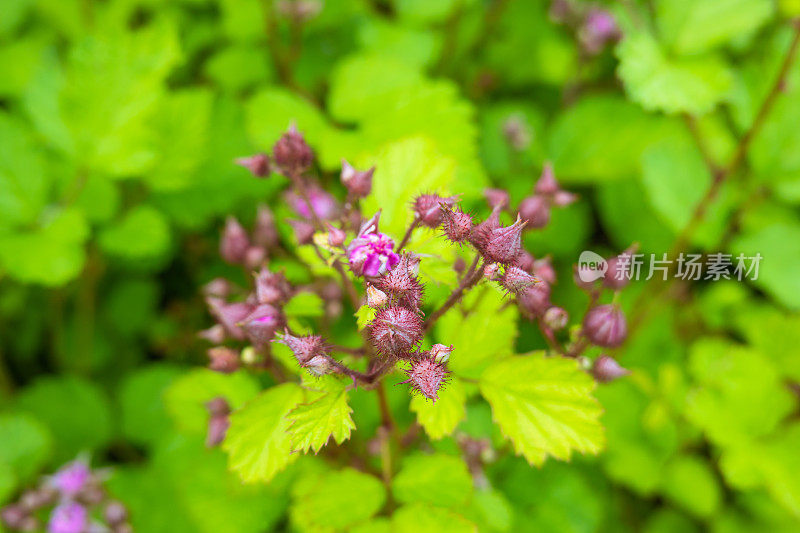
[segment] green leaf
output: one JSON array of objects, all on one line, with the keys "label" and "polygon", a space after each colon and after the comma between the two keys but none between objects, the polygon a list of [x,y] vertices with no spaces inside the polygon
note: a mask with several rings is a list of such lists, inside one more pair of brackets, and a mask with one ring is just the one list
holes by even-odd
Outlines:
[{"label": "green leaf", "polygon": [[12,494],[17,485],[17,480],[16,475],[10,466],[3,462],[0,462],[0,503],[5,502],[8,496]]},{"label": "green leaf", "polygon": [[230,45],[217,51],[206,63],[204,69],[206,75],[225,91],[238,92],[249,88],[272,77],[265,63],[263,50],[254,45]]},{"label": "green leaf", "polygon": [[757,306],[751,303],[747,303],[736,308],[733,320],[737,330],[752,345],[775,362],[776,367],[785,377],[800,382],[800,316],[785,313],[770,306]]},{"label": "green leaf", "polygon": [[668,464],[666,469],[663,489],[665,494],[668,498],[694,515],[703,518],[711,517],[719,509],[721,502],[721,491],[714,473],[707,462],[698,457],[683,455],[676,458]]},{"label": "green leaf", "polygon": [[324,138],[329,128],[325,118],[320,111],[309,102],[296,94],[286,89],[275,87],[270,87],[257,92],[246,104],[246,115],[247,131],[254,144],[263,150],[269,150],[293,122],[310,144],[314,146]]},{"label": "green leaf", "polygon": [[41,378],[21,392],[17,399],[17,407],[34,415],[50,429],[55,440],[54,458],[58,463],[72,459],[81,452],[99,450],[110,442],[112,435],[112,413],[109,400],[103,390],[93,383],[78,377],[65,376]]},{"label": "green leaf", "polygon": [[510,503],[500,491],[493,489],[476,490],[473,496],[471,509],[474,512],[469,514],[470,518],[476,521],[484,530],[497,531],[511,531],[514,519],[514,511]]},{"label": "green leaf", "polygon": [[649,110],[659,110],[668,113],[676,113],[685,112],[698,115],[708,112],[724,99],[732,84],[732,77],[727,65],[719,58],[711,55],[686,58],[668,58],[652,35],[641,31],[627,34],[615,51],[619,60],[618,74],[624,83],[626,91],[630,98]]},{"label": "green leaf", "polygon": [[3,17],[0,17],[0,36],[10,35],[24,19],[30,9],[34,4],[34,0],[4,0],[3,13]]},{"label": "green leaf", "polygon": [[135,207],[116,223],[107,227],[100,235],[100,245],[108,254],[129,259],[142,259],[157,258],[161,256],[169,249],[171,241],[170,228],[163,214],[154,208],[146,205],[140,205]]},{"label": "green leaf", "polygon": [[172,422],[167,413],[164,403],[165,392],[180,373],[180,369],[176,367],[167,365],[149,365],[127,376],[121,386],[119,394],[119,401],[121,409],[121,427],[123,435],[132,442],[139,444],[153,445],[167,435],[172,426]]},{"label": "green leaf", "polygon": [[451,381],[439,391],[439,399],[434,403],[423,396],[418,394],[413,396],[410,403],[410,410],[417,414],[417,422],[423,427],[430,438],[436,440],[449,436],[466,416],[466,396],[463,384],[457,377],[453,377]]},{"label": "green leaf", "polygon": [[0,465],[4,465],[21,481],[27,481],[37,474],[50,458],[53,451],[53,439],[47,427],[33,417],[23,413],[2,413],[0,417]]},{"label": "green leaf", "polygon": [[402,506],[392,515],[392,533],[477,533],[478,529],[474,524],[458,514],[452,511],[422,503],[415,503]]},{"label": "green leaf", "polygon": [[774,9],[774,2],[767,0],[658,0],[655,4],[660,36],[664,36],[668,45],[679,54],[695,54],[705,52],[712,48],[753,33],[759,28],[772,16]]},{"label": "green leaf", "polygon": [[36,220],[47,200],[49,178],[45,170],[44,161],[29,131],[21,123],[0,111],[0,227],[7,225],[27,224]]},{"label": "green leaf", "polygon": [[232,409],[237,409],[258,395],[259,387],[257,381],[246,372],[242,371],[231,374],[223,374],[206,369],[195,369],[183,375],[175,380],[164,393],[164,400],[166,409],[176,426],[184,432],[205,432],[207,428],[208,414],[205,404],[216,397],[222,397],[226,399]]},{"label": "green leaf", "polygon": [[480,380],[480,391],[492,407],[493,416],[503,432],[512,442],[517,453],[523,455],[530,464],[541,465],[549,455],[562,460],[569,460],[573,451],[597,454],[604,444],[603,428],[599,421],[602,409],[592,393],[595,387],[594,380],[579,367],[576,361],[562,358],[548,358],[541,354],[533,354],[525,357],[510,357],[495,363],[484,372]]},{"label": "green leaf", "polygon": [[357,320],[357,326],[360,331],[364,330],[367,324],[373,320],[375,316],[377,311],[373,308],[366,305],[362,305],[356,312],[354,315]]},{"label": "green leaf", "polygon": [[457,376],[477,378],[490,362],[504,356],[514,353],[514,344],[517,334],[517,320],[518,312],[515,306],[506,306],[506,301],[500,292],[492,287],[479,287],[472,290],[463,300],[463,308],[474,309],[465,318],[457,307],[453,308],[441,318],[436,327],[436,337],[440,342],[453,345],[454,350],[448,362],[449,369]]},{"label": "green leaf", "polygon": [[386,499],[386,492],[381,482],[375,477],[350,468],[346,468],[339,471],[326,473],[314,481],[307,480],[300,488],[295,487],[294,501],[290,509],[291,518],[301,531],[328,529],[338,531],[345,530],[358,523],[367,520],[381,509]]},{"label": "green leaf", "polygon": [[229,467],[238,474],[244,482],[269,481],[279,472],[298,458],[300,454],[294,454],[290,435],[288,431],[290,423],[286,416],[303,400],[303,391],[297,384],[287,383],[265,391],[231,415],[231,423],[222,447],[229,455]]},{"label": "green leaf", "polygon": [[352,410],[348,403],[347,382],[330,376],[324,376],[310,384],[313,392],[309,394],[306,402],[299,405],[290,412],[287,417],[290,422],[291,443],[294,450],[301,450],[305,453],[312,448],[316,454],[332,437],[338,445],[350,438],[351,431],[356,428],[351,416]]},{"label": "green leaf", "polygon": [[301,316],[308,317],[319,317],[324,315],[324,302],[320,296],[315,293],[306,291],[297,293],[284,307],[284,313],[289,317]]},{"label": "green leaf", "polygon": [[719,445],[735,445],[770,433],[794,408],[795,403],[791,393],[783,387],[780,376],[769,359],[754,350],[719,339],[703,339],[693,345],[690,353],[689,370],[698,383],[687,396],[686,415],[689,420],[703,430],[711,441]]},{"label": "green leaf", "polygon": [[463,505],[470,496],[472,489],[472,478],[463,460],[459,457],[439,453],[429,455],[418,454],[407,457],[403,462],[402,466],[392,483],[392,491],[396,500],[403,503],[423,502],[448,507],[458,507]]}]

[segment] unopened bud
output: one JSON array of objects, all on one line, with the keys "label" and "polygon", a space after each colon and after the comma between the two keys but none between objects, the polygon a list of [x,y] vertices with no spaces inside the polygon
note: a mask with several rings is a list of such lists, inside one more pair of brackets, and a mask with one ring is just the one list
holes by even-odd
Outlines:
[{"label": "unopened bud", "polygon": [[453,266],[453,268],[457,274],[462,274],[466,269],[466,265],[467,267],[465,260],[461,257],[460,256],[455,259]]},{"label": "unopened bud", "polygon": [[422,297],[423,287],[414,274],[415,269],[410,266],[412,262],[416,263],[409,254],[404,254],[396,267],[375,280],[375,286],[390,295],[393,301],[399,304],[414,309],[418,308]]},{"label": "unopened bud", "polygon": [[328,245],[335,248],[340,247],[343,245],[346,239],[346,234],[343,230],[332,225],[328,223],[327,225],[328,231],[328,238],[327,236]]},{"label": "unopened bud", "polygon": [[227,217],[226,224],[220,242],[220,254],[225,261],[232,264],[240,264],[244,262],[248,248],[250,244],[248,236],[245,230],[234,217]]},{"label": "unopened bud", "polygon": [[520,268],[514,266],[506,267],[505,271],[501,278],[501,283],[506,290],[514,294],[520,294],[534,285],[541,282],[539,279],[529,274]]},{"label": "unopened bud", "polygon": [[553,330],[559,330],[564,328],[568,322],[569,316],[566,310],[560,307],[553,306],[546,310],[543,317],[544,324],[549,328]]},{"label": "unopened bud", "polygon": [[405,307],[394,306],[384,308],[378,311],[375,317],[368,326],[371,342],[378,352],[386,356],[399,356],[406,353],[413,347],[417,345],[422,338],[424,325],[417,313]]},{"label": "unopened bud", "polygon": [[316,357],[321,356],[327,356],[327,349],[323,337],[313,335],[300,337],[292,335],[285,329],[285,333],[278,339],[274,341],[288,346],[301,366],[305,366],[310,361]]},{"label": "unopened bud", "polygon": [[254,269],[259,267],[263,264],[266,257],[266,251],[264,248],[257,246],[250,246],[247,250],[245,254],[244,263],[245,267],[249,269]]},{"label": "unopened bud", "polygon": [[486,261],[507,264],[513,264],[521,252],[522,248],[521,241],[521,235],[526,223],[518,217],[513,225],[506,227],[502,227],[492,230],[489,234],[485,244],[479,250]]},{"label": "unopened bud", "polygon": [[530,318],[540,316],[551,306],[550,299],[550,287],[547,283],[542,282],[525,289],[522,293],[517,296],[517,301],[520,308],[526,316]]},{"label": "unopened bud", "polygon": [[84,490],[89,485],[92,480],[92,473],[86,461],[78,459],[60,468],[53,476],[51,480],[51,485],[61,494],[67,497],[72,497]]},{"label": "unopened bud", "polygon": [[253,176],[261,178],[269,176],[270,171],[269,158],[267,154],[259,153],[251,156],[239,158],[235,160],[235,163],[249,170]]},{"label": "unopened bud", "polygon": [[312,358],[305,363],[301,365],[313,375],[320,376],[330,373],[334,368],[328,355],[319,355]]},{"label": "unopened bud", "polygon": [[484,189],[484,195],[490,208],[495,209],[495,208],[503,210],[509,206],[510,200],[509,193],[503,189],[491,188]]},{"label": "unopened bud", "polygon": [[533,274],[549,284],[554,285],[557,280],[556,272],[552,265],[551,261],[549,257],[546,257],[539,260],[536,260],[533,265]]},{"label": "unopened bud", "polygon": [[610,304],[595,307],[589,310],[583,320],[583,332],[586,336],[594,345],[611,348],[616,347],[622,344],[627,336],[627,326],[624,314],[618,306]]},{"label": "unopened bud", "polygon": [[364,198],[370,194],[372,187],[372,183],[375,166],[365,171],[358,171],[345,160],[342,160],[341,180],[344,185],[352,197],[359,198]]},{"label": "unopened bud", "polygon": [[533,273],[533,270],[535,262],[535,258],[530,253],[523,249],[515,262],[515,266],[516,266],[529,273]]},{"label": "unopened bud", "polygon": [[113,526],[123,523],[128,519],[128,513],[126,508],[120,501],[112,501],[105,505],[104,513],[104,517],[108,525]]},{"label": "unopened bud", "polygon": [[253,232],[253,241],[255,245],[268,249],[272,248],[278,244],[279,240],[279,235],[277,230],[273,213],[266,205],[258,205],[256,220]]},{"label": "unopened bud", "polygon": [[470,233],[469,240],[479,250],[483,249],[488,243],[493,231],[500,228],[501,226],[499,218],[500,209],[494,209],[488,218],[473,227]]},{"label": "unopened bud", "polygon": [[215,278],[203,286],[202,291],[205,296],[215,296],[221,298],[225,298],[231,293],[231,285],[229,281],[223,278]]},{"label": "unopened bud", "polygon": [[273,157],[278,167],[287,175],[293,177],[297,177],[309,168],[313,161],[313,153],[311,149],[304,139],[303,135],[299,133],[293,124],[289,129],[276,143],[273,148]]},{"label": "unopened bud", "polygon": [[547,162],[544,166],[541,175],[534,188],[535,193],[539,195],[553,195],[560,190],[560,188],[556,180],[553,168],[551,163]]},{"label": "unopened bud", "polygon": [[630,371],[621,366],[615,359],[607,355],[603,354],[596,358],[592,367],[592,375],[600,382],[607,383],[630,374]]},{"label": "unopened bud", "polygon": [[553,205],[560,207],[565,207],[573,203],[579,199],[578,195],[572,193],[567,191],[560,190],[555,193],[552,198]]},{"label": "unopened bud", "polygon": [[258,303],[278,305],[284,303],[290,299],[292,292],[291,286],[282,273],[275,273],[270,271],[266,268],[262,268],[255,276],[255,280],[256,298]]},{"label": "unopened bud", "polygon": [[388,303],[388,297],[386,293],[380,290],[371,284],[367,284],[366,289],[367,300],[367,304],[369,307],[376,308],[382,307]]},{"label": "unopened bud", "polygon": [[313,224],[303,220],[289,219],[288,222],[292,227],[298,244],[303,245],[309,244],[313,242],[313,237],[315,230]]},{"label": "unopened bud", "polygon": [[413,390],[420,393],[435,403],[438,398],[438,392],[447,379],[448,372],[444,364],[436,361],[434,358],[426,354],[422,354],[421,356],[412,360],[410,368],[407,372],[408,379],[402,383],[408,383]]},{"label": "unopened bud", "polygon": [[[579,288],[585,291],[589,291],[594,288],[595,272],[592,268],[588,266],[574,265],[573,270],[573,281]],[[583,281],[585,280],[593,280],[591,281]]]},{"label": "unopened bud", "polygon": [[444,234],[452,243],[460,243],[465,241],[470,237],[473,227],[473,221],[471,216],[457,208],[453,209],[441,204],[441,213],[442,217],[441,221]]},{"label": "unopened bud", "polygon": [[607,269],[603,281],[603,285],[608,288],[614,290],[620,290],[630,283],[633,254],[639,245],[633,245],[620,254],[607,260]]},{"label": "unopened bud", "polygon": [[621,37],[621,33],[612,14],[602,9],[591,9],[579,31],[578,37],[585,50],[591,54],[596,54],[600,52],[607,43],[615,41]]},{"label": "unopened bud", "polygon": [[528,228],[541,228],[547,225],[550,219],[550,207],[549,202],[546,197],[539,195],[535,195],[524,198],[519,206],[519,216],[528,223]]},{"label": "unopened bud", "polygon": [[0,511],[0,517],[5,525],[10,529],[20,529],[23,522],[28,516],[28,514],[22,506],[17,504],[9,504]]},{"label": "unopened bud", "polygon": [[257,347],[263,346],[273,339],[276,331],[283,325],[284,321],[281,311],[269,304],[261,304],[254,309],[252,313],[242,321],[241,326],[249,340]]},{"label": "unopened bud", "polygon": [[457,200],[457,197],[450,197],[444,198],[434,194],[424,194],[417,197],[413,204],[413,209],[418,220],[424,225],[431,228],[436,228],[442,223],[442,211],[443,207],[452,207]]},{"label": "unopened bud", "polygon": [[209,419],[206,440],[206,445],[209,449],[215,447],[222,443],[225,437],[230,424],[230,417],[227,415],[211,416]]},{"label": "unopened bud", "polygon": [[447,346],[439,343],[433,345],[430,351],[430,354],[437,363],[446,363],[449,359],[450,355],[453,350],[453,345]]},{"label": "unopened bud", "polygon": [[239,353],[232,349],[227,347],[215,347],[210,349],[206,352],[209,358],[209,369],[222,373],[227,374],[235,372],[240,367]]},{"label": "unopened bud", "polygon": [[244,340],[244,333],[238,325],[239,322],[252,312],[252,307],[246,303],[238,302],[228,304],[219,299],[207,296],[206,301],[211,313],[224,328],[227,334],[238,340]]},{"label": "unopened bud", "polygon": [[278,12],[283,16],[292,20],[296,23],[302,23],[314,17],[320,13],[323,7],[321,2],[317,0],[281,0],[276,3]]}]

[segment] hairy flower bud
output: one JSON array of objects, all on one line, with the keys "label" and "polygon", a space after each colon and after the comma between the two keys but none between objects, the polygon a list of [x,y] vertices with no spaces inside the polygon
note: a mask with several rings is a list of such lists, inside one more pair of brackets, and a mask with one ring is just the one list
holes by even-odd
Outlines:
[{"label": "hairy flower bud", "polygon": [[239,353],[231,348],[221,346],[210,348],[207,352],[209,359],[209,369],[218,372],[226,374],[232,373],[239,369],[240,365]]},{"label": "hairy flower bud", "polygon": [[423,353],[414,358],[411,362],[411,366],[407,372],[408,379],[402,383],[408,383],[413,390],[420,393],[435,403],[438,398],[438,393],[441,388],[446,382],[448,376],[448,372],[444,364],[435,360],[429,353]]},{"label": "hairy flower bud", "polygon": [[276,305],[281,304],[289,300],[292,294],[291,286],[282,273],[276,273],[272,272],[266,268],[262,268],[259,272],[255,274],[255,292],[257,302],[261,304],[271,304]]},{"label": "hairy flower bud", "polygon": [[452,207],[458,199],[454,196],[445,198],[434,194],[424,194],[419,196],[414,200],[413,207],[417,220],[424,225],[431,228],[436,228],[441,224],[443,207]]},{"label": "hairy flower bud", "polygon": [[510,201],[510,197],[508,192],[502,189],[494,188],[488,188],[483,191],[487,202],[490,208],[495,209],[495,208],[503,210],[509,206]]},{"label": "hairy flower bud", "polygon": [[586,336],[594,345],[612,348],[621,345],[624,341],[627,335],[627,326],[624,314],[618,306],[611,304],[597,306],[589,310],[583,320],[583,332]]},{"label": "hairy flower bud", "polygon": [[493,230],[489,233],[484,245],[478,248],[484,258],[488,262],[495,262],[505,264],[513,264],[521,252],[522,249],[521,238],[522,231],[526,223],[518,217],[513,225],[506,227],[501,227]]},{"label": "hairy flower bud", "polygon": [[375,317],[368,326],[371,342],[378,352],[386,356],[398,356],[406,353],[422,339],[423,333],[423,322],[417,313],[405,307],[394,306],[384,308],[378,311]]},{"label": "hairy flower bud", "polygon": [[257,347],[261,347],[272,340],[276,332],[284,324],[284,319],[280,310],[268,304],[261,304],[254,309],[252,313],[243,319],[241,326],[249,340]]},{"label": "hairy flower bud", "polygon": [[343,159],[342,162],[341,181],[347,189],[351,196],[355,198],[364,198],[370,194],[372,187],[372,183],[375,166],[365,171],[358,171]]},{"label": "hairy flower bud", "polygon": [[545,163],[541,174],[535,186],[534,190],[536,194],[545,196],[554,194],[560,190],[560,188],[556,180],[553,168],[550,162]]},{"label": "hairy flower bud", "polygon": [[615,359],[607,355],[603,354],[594,360],[591,372],[598,382],[607,383],[630,374],[630,371],[621,366]]},{"label": "hairy flower bud", "polygon": [[236,164],[249,170],[253,176],[261,178],[269,176],[270,170],[269,158],[267,154],[262,153],[258,153],[248,157],[243,157],[235,159]]},{"label": "hairy flower bud", "polygon": [[454,349],[452,345],[449,346],[437,343],[433,345],[430,351],[431,357],[438,363],[446,363],[449,359],[450,355]]},{"label": "hairy flower bud", "polygon": [[304,367],[310,362],[316,358],[322,356],[327,356],[327,349],[323,337],[313,335],[300,337],[292,336],[286,329],[284,333],[279,339],[274,341],[288,346],[301,366]]},{"label": "hairy flower bud", "polygon": [[514,266],[508,266],[499,281],[508,292],[518,295],[520,294],[533,285],[542,281],[519,268]]},{"label": "hairy flower bud", "polygon": [[110,501],[105,506],[103,515],[108,525],[115,526],[122,524],[128,519],[128,513],[126,508],[120,501]]},{"label": "hairy flower bud", "polygon": [[367,304],[369,307],[376,308],[382,307],[388,303],[388,295],[371,284],[367,284],[366,287]]},{"label": "hairy flower bud", "polygon": [[550,205],[548,199],[541,195],[534,195],[525,198],[520,204],[518,211],[521,218],[527,222],[529,228],[541,228],[547,225],[550,219]]},{"label": "hairy flower bud", "polygon": [[500,209],[493,209],[493,210],[489,217],[479,224],[474,226],[470,234],[469,240],[476,248],[480,250],[486,246],[494,230],[499,229],[501,226],[499,218]]},{"label": "hairy flower bud", "polygon": [[441,222],[442,228],[447,239],[454,243],[461,243],[465,241],[470,237],[473,227],[472,217],[466,213],[457,208],[451,208],[441,203]]},{"label": "hairy flower bud", "polygon": [[374,285],[391,296],[394,303],[416,309],[418,308],[422,297],[423,287],[416,277],[413,272],[410,266],[410,258],[409,254],[404,254],[395,268],[387,272],[382,276],[374,281]]},{"label": "hairy flower bud", "polygon": [[303,220],[289,219],[288,222],[292,227],[296,239],[299,245],[305,245],[313,242],[313,237],[315,230],[313,224],[307,221]]},{"label": "hairy flower bud", "polygon": [[225,227],[220,242],[220,254],[225,261],[232,264],[240,264],[244,262],[250,244],[248,236],[245,230],[241,225],[233,216],[227,218]]},{"label": "hairy flower bud", "polygon": [[304,364],[302,366],[312,374],[316,376],[321,376],[330,373],[334,368],[329,356],[325,355],[320,355],[312,358]]},{"label": "hairy flower bud", "polygon": [[346,233],[341,229],[336,227],[329,223],[325,223],[328,229],[328,235],[327,239],[328,245],[332,247],[337,248],[343,245],[346,239]]},{"label": "hairy flower bud", "polygon": [[71,502],[65,502],[54,509],[51,514],[48,526],[48,533],[84,533],[89,525],[89,517],[87,509],[79,503]]},{"label": "hairy flower bud", "polygon": [[543,317],[544,324],[549,328],[553,330],[559,330],[564,328],[568,322],[569,316],[566,310],[560,307],[553,306],[546,310]]},{"label": "hairy flower bud", "polygon": [[293,124],[289,129],[276,143],[273,148],[273,157],[277,165],[286,175],[290,176],[297,177],[309,168],[313,161],[313,153],[311,149],[304,139],[303,135],[299,133]]},{"label": "hairy flower bud", "polygon": [[267,249],[272,248],[278,244],[279,240],[279,235],[277,230],[273,213],[266,205],[258,205],[257,214],[255,224],[253,231],[253,243],[258,246]]},{"label": "hairy flower bud", "polygon": [[556,273],[548,256],[539,260],[536,260],[533,265],[533,274],[552,286],[556,283],[557,279]]},{"label": "hairy flower bud", "polygon": [[252,307],[248,304],[239,302],[228,304],[217,298],[207,297],[206,301],[209,307],[211,313],[224,328],[227,334],[238,340],[243,340],[245,336],[243,331],[237,324],[252,312]]},{"label": "hairy flower bud", "polygon": [[533,270],[535,262],[535,258],[530,253],[523,249],[514,264],[516,266],[529,273],[533,273]]},{"label": "hairy flower bud", "polygon": [[518,304],[523,313],[529,318],[542,316],[550,306],[550,287],[545,281],[534,285],[526,289],[516,297]]}]

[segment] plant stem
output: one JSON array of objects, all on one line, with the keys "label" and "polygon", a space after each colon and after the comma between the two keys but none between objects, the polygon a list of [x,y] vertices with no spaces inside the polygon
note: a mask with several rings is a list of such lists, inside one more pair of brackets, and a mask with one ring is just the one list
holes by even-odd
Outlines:
[{"label": "plant stem", "polygon": [[424,325],[424,331],[427,333],[437,320],[462,298],[465,291],[474,286],[480,280],[484,273],[485,265],[481,265],[481,267],[477,268],[478,263],[481,255],[477,253],[475,258],[467,273],[457,287],[451,294],[443,305],[429,316]]},{"label": "plant stem", "polygon": [[401,241],[397,247],[396,252],[399,254],[405,246],[406,246],[412,235],[414,230],[418,227],[420,222],[418,218],[415,217],[414,221],[410,224],[405,233]]}]

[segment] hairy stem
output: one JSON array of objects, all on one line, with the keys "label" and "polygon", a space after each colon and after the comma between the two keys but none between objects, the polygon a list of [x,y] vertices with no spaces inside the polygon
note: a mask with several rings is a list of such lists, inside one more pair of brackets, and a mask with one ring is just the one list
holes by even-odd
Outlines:
[{"label": "hairy stem", "polygon": [[481,256],[477,253],[475,258],[467,273],[457,287],[451,294],[442,306],[431,314],[425,322],[424,327],[425,332],[429,331],[436,321],[461,299],[466,291],[475,285],[480,280],[484,273],[485,265],[481,265],[480,268],[476,268]]}]

